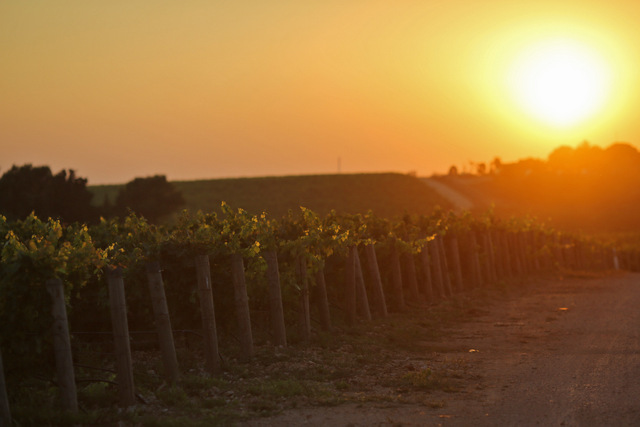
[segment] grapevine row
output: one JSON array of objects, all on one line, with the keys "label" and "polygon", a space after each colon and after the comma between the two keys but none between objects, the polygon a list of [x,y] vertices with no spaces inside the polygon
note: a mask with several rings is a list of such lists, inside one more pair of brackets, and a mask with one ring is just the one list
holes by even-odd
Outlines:
[{"label": "grapevine row", "polygon": [[[125,325],[134,329],[146,330],[165,325],[165,335],[172,336],[171,328],[204,330],[207,365],[212,372],[220,371],[217,340],[239,341],[239,350],[222,350],[250,359],[256,336],[262,341],[287,346],[287,339],[309,340],[313,331],[312,320],[317,317],[320,329],[329,330],[335,325],[354,325],[358,318],[386,317],[388,313],[420,308],[471,289],[558,269],[638,269],[640,254],[630,249],[619,251],[587,237],[561,233],[530,219],[500,220],[489,213],[481,216],[438,211],[428,216],[408,216],[394,222],[374,215],[341,215],[334,212],[323,218],[304,208],[276,222],[265,214],[254,215],[223,205],[223,215],[185,212],[172,227],[157,227],[132,214],[120,221],[111,219],[90,227],[79,224],[63,225],[52,219],[44,221],[32,215],[22,221],[10,223],[0,216],[0,233],[4,238],[0,261],[0,347],[4,361],[9,383],[19,382],[23,372],[49,373],[53,365],[42,362],[53,348],[51,298],[45,285],[58,281],[72,331],[108,331],[115,316],[113,291],[119,286],[126,290]],[[170,381],[177,380],[177,364],[169,354],[164,360]]]}]

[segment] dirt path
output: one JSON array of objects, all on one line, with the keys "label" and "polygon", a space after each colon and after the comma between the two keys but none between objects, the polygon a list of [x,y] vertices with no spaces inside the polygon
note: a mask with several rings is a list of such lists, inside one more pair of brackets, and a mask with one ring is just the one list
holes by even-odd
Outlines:
[{"label": "dirt path", "polygon": [[472,209],[474,205],[472,201],[466,196],[447,185],[435,179],[431,178],[423,178],[422,181],[442,196],[448,200],[454,205],[456,210],[463,211]]},{"label": "dirt path", "polygon": [[503,426],[555,425],[578,426],[617,426],[640,425],[640,281],[640,274],[625,274],[603,278],[578,278],[550,280],[531,286],[519,296],[506,298],[474,321],[454,329],[446,355],[433,354],[429,357],[446,357],[465,367],[466,374],[463,387],[454,392],[412,392],[424,394],[405,401],[411,403],[379,402],[366,402],[329,407],[300,408],[271,418],[254,420],[246,424],[253,426],[304,425],[313,426]]},{"label": "dirt path", "polygon": [[455,209],[460,211],[472,209],[474,205],[472,201],[467,197],[461,193],[447,185],[435,179],[431,178],[423,178],[422,181],[442,196],[451,202],[455,207]]}]

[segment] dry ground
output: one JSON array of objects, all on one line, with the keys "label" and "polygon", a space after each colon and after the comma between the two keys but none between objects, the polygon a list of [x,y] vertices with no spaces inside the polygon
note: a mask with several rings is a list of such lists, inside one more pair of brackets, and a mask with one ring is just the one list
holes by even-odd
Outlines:
[{"label": "dry ground", "polygon": [[407,352],[399,347],[398,352],[391,351],[379,369],[366,365],[350,379],[345,379],[343,400],[334,406],[320,406],[312,401],[274,416],[248,420],[242,425],[253,426],[440,426],[517,426],[540,425],[619,426],[640,424],[640,274],[621,273],[604,276],[562,277],[530,283],[520,290],[500,294],[484,308],[475,306],[470,321],[452,326],[443,339],[413,337],[418,352]]}]

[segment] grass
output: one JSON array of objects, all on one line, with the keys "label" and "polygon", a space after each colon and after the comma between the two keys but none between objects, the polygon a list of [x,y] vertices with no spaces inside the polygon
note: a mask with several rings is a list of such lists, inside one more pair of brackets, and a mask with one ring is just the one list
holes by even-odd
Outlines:
[{"label": "grass", "polygon": [[[396,173],[378,173],[374,174],[349,174],[220,179],[192,181],[178,181],[172,182],[184,195],[186,202],[185,208],[192,211],[219,212],[221,202],[225,200],[232,208],[242,208],[253,214],[257,214],[263,211],[274,217],[286,215],[289,210],[298,210],[299,206],[304,206],[323,216],[334,208],[337,212],[350,213],[365,213],[370,210],[380,216],[387,217],[400,216],[407,212],[418,214],[430,214],[437,205],[445,209],[452,207],[450,203],[414,176]],[[94,196],[94,204],[101,205],[107,196],[113,204],[121,185],[89,186]]]},{"label": "grass", "polygon": [[431,390],[442,387],[443,379],[441,375],[436,374],[429,368],[425,368],[417,371],[409,372],[403,375],[400,379],[399,383],[420,390]]}]

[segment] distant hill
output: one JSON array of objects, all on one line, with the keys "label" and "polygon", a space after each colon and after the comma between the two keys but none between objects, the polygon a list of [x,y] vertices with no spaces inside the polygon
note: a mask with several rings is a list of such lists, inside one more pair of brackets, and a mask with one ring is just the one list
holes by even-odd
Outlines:
[{"label": "distant hill", "polygon": [[[453,207],[451,203],[414,176],[395,173],[381,173],[377,174],[347,174],[221,179],[171,182],[182,192],[187,204],[186,208],[193,211],[219,212],[222,200],[234,208],[242,208],[251,213],[259,213],[265,211],[273,217],[277,218],[286,214],[288,210],[296,210],[303,206],[323,215],[334,209],[339,212],[348,213],[365,213],[370,209],[379,216],[396,217],[405,213],[430,214],[437,205],[447,210]],[[94,203],[100,205],[107,196],[112,203],[115,199],[120,185],[89,186],[94,195]]]}]

